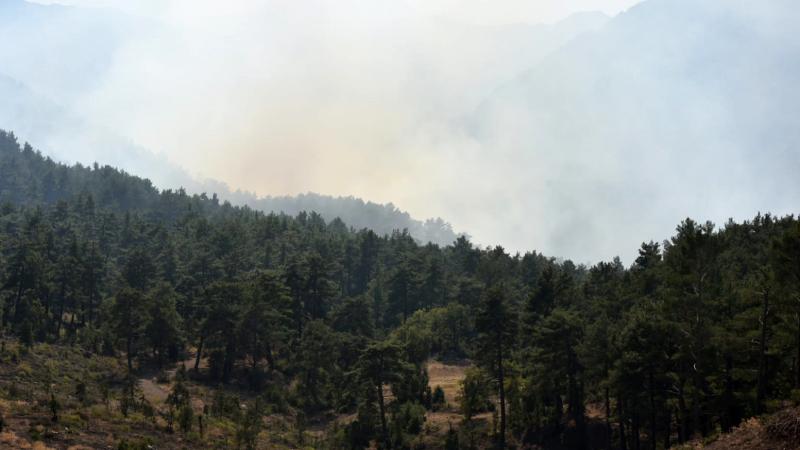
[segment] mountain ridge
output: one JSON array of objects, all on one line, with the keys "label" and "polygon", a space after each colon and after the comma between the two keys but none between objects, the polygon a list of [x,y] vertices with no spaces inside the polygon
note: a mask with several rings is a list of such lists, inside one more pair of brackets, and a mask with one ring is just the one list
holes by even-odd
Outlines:
[{"label": "mountain ridge", "polygon": [[[159,202],[158,195],[164,193],[186,195],[185,188],[165,189],[157,186],[149,179],[106,165],[95,164],[91,166],[73,165],[58,162],[44,155],[25,142],[21,147],[14,133],[0,130],[0,158],[4,152],[10,162],[0,166],[0,174],[6,183],[0,183],[0,201],[12,200],[16,203],[50,203],[91,193],[102,206],[107,193],[95,190],[99,179],[110,177],[118,178],[121,184],[136,186],[134,190],[126,193],[126,203],[117,205],[120,211],[135,210],[147,205]],[[294,216],[304,213],[316,212],[329,223],[339,219],[356,230],[369,229],[380,235],[389,235],[396,231],[407,230],[412,237],[423,243],[431,242],[443,246],[453,243],[458,237],[450,225],[439,218],[423,222],[412,218],[408,213],[400,210],[393,204],[379,204],[353,197],[336,197],[310,193],[295,196],[261,197],[240,191],[229,191],[222,183],[216,183],[216,191],[197,193],[200,199],[210,199],[215,208],[221,202],[228,202],[262,212]],[[35,189],[21,189],[15,183],[25,183],[36,178],[32,175],[37,169],[49,173],[50,186],[40,186]],[[14,198],[15,192],[40,192],[40,198]]]},{"label": "mountain ridge", "polygon": [[[590,242],[603,242],[603,237],[619,233],[631,236],[642,215],[654,218],[646,228],[636,230],[654,238],[668,232],[669,217],[704,216],[717,222],[748,217],[763,209],[788,214],[799,192],[792,173],[800,164],[800,123],[793,112],[800,99],[793,85],[800,63],[800,44],[790,30],[800,25],[797,11],[788,1],[766,2],[748,10],[736,2],[682,0],[678,1],[647,0],[611,19],[601,30],[576,37],[485,99],[463,123],[463,128],[483,146],[514,161],[510,171],[526,168],[526,190],[504,194],[528,208],[559,216],[532,236],[536,242],[559,243],[559,254],[576,255]],[[598,254],[612,254],[614,249],[635,244],[608,241]],[[602,217],[610,220],[584,221],[585,217]]]}]

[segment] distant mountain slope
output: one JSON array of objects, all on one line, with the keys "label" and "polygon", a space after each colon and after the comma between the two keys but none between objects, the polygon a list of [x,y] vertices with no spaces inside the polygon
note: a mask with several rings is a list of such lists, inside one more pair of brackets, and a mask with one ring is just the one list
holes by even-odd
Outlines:
[{"label": "distant mountain slope", "polygon": [[[169,25],[109,9],[37,4],[20,0],[0,1],[0,60],[6,61],[0,68],[0,128],[14,131],[22,139],[32,142],[47,155],[69,164],[79,162],[85,165],[98,161],[134,174],[145,174],[159,188],[184,186],[189,193],[216,192],[221,198],[267,211],[284,211],[292,213],[307,209],[317,210],[328,219],[339,217],[356,227],[368,227],[382,233],[406,227],[416,239],[446,244],[457,236],[442,219],[417,220],[392,205],[379,205],[353,198],[334,198],[310,193],[297,197],[257,198],[253,195],[234,192],[222,183],[199,180],[145,148],[123,130],[99,127],[97,117],[85,117],[86,106],[111,78],[119,75],[115,60],[143,39],[172,42]],[[575,37],[603,26],[610,18],[600,13],[579,13],[553,25],[523,24],[500,26],[477,26],[431,18],[412,34],[414,70],[419,70],[420,88],[432,95],[419,95],[430,102],[431,116],[418,118],[421,122],[442,116],[462,116],[500,84]],[[446,54],[451,63],[440,65],[441,54]]]},{"label": "distant mountain slope", "polygon": [[192,192],[203,192],[203,185],[181,169],[170,163],[162,156],[155,154],[110,130],[95,126],[69,109],[36,92],[27,85],[0,72],[0,129],[13,130],[19,138],[35,143],[37,147],[55,160],[71,164],[79,162],[85,165],[101,160],[104,165],[123,168],[132,173],[147,173],[154,183],[161,187],[181,186]]},{"label": "distant mountain slope", "polygon": [[451,225],[440,218],[430,219],[423,221],[417,220],[391,203],[379,204],[353,197],[334,197],[310,192],[294,196],[260,197],[239,192],[223,194],[223,198],[228,199],[235,204],[246,205],[256,210],[282,212],[291,215],[295,215],[303,211],[315,211],[328,221],[338,217],[348,225],[356,229],[369,228],[381,235],[389,234],[393,231],[406,229],[412,237],[422,242],[432,242],[443,246],[451,244],[458,238]]},{"label": "distant mountain slope", "polygon": [[[477,25],[439,19],[430,21],[417,34],[416,55],[420,68],[427,68],[433,72],[423,71],[424,79],[443,84],[421,93],[427,96],[427,100],[437,105],[434,110],[439,114],[459,116],[473,108],[496,88],[543,59],[551,53],[578,36],[601,29],[611,18],[599,12],[583,12],[573,14],[553,24],[531,24],[523,23],[503,25]],[[444,56],[449,64],[437,64]]]},{"label": "distant mountain slope", "polygon": [[0,66],[0,71],[15,79],[20,80],[37,92],[58,103],[70,106],[73,101],[94,89],[104,80],[104,76],[112,65],[115,52],[121,48],[131,33],[157,33],[160,25],[145,19],[124,14],[112,9],[100,8],[80,8],[55,4],[45,5],[19,0],[3,0],[0,4],[0,57],[3,62]]},{"label": "distant mountain slope", "polygon": [[[39,153],[27,144],[22,149],[14,134],[0,130],[0,202],[7,201],[18,204],[50,204],[62,199],[70,199],[91,193],[98,206],[123,211],[133,210],[146,211],[163,202],[159,189],[148,179],[140,178],[108,166],[68,166],[57,162]],[[302,212],[316,212],[329,222],[339,218],[347,225],[356,229],[368,228],[379,234],[389,234],[395,230],[407,230],[411,236],[422,242],[431,242],[443,245],[451,244],[458,237],[449,224],[440,219],[430,219],[424,222],[412,218],[408,213],[401,211],[391,204],[381,205],[351,197],[333,197],[310,193],[294,196],[259,198],[251,194],[229,191],[224,184],[209,182],[209,187],[214,187],[214,195],[197,197],[202,207],[212,209],[220,207],[220,200],[227,200],[239,205],[246,205],[255,210],[296,215]],[[186,196],[177,188],[174,193],[179,196]]]},{"label": "distant mountain slope", "polygon": [[[382,234],[404,229],[421,242],[433,242],[443,245],[451,243],[457,236],[448,223],[440,219],[417,220],[391,204],[381,205],[351,197],[337,198],[311,193],[293,197],[260,198],[252,194],[235,192],[225,184],[211,180],[200,180],[168,161],[165,156],[153,153],[115,131],[98,126],[75,111],[71,104],[102,82],[117,50],[132,35],[139,33],[158,33],[160,25],[107,9],[69,7],[57,5],[41,5],[18,0],[0,1],[0,59],[11,62],[0,66],[0,129],[13,130],[19,138],[31,142],[56,161],[72,164],[78,162],[87,165],[97,161],[104,165],[121,168],[132,174],[145,174],[157,189],[184,187],[188,193],[216,193],[219,198],[267,212],[283,212],[293,215],[303,211],[317,211],[327,220],[341,218],[345,223],[358,229],[368,228]],[[47,70],[42,70],[42,60],[47,60]]]},{"label": "distant mountain slope", "polygon": [[789,213],[800,197],[796,175],[800,165],[800,75],[800,11],[795,3],[785,0],[751,2],[720,0],[648,0],[617,16],[599,30],[578,37],[490,96],[467,123],[470,132],[496,154],[514,163],[507,170],[524,170],[530,182],[524,191],[510,194],[533,210],[558,217],[550,227],[538,231],[537,242],[557,243],[568,254],[579,254],[588,242],[601,243],[597,254],[611,254],[623,245],[607,236],[632,236],[635,226],[639,236],[660,236],[669,229],[642,229],[640,217],[649,217],[651,224],[670,224],[669,217],[700,216],[724,221],[731,213],[740,218],[764,210]]}]

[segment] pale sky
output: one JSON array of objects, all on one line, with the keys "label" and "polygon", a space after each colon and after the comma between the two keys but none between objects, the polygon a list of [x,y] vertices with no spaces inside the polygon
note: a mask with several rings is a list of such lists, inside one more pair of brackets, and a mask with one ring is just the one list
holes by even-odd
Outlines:
[{"label": "pale sky", "polygon": [[[494,25],[520,23],[551,23],[564,18],[575,12],[598,11],[613,15],[637,3],[640,0],[404,0],[389,1],[383,0],[344,1],[332,2],[349,14],[358,14],[355,9],[368,5],[372,8],[391,10],[402,3],[419,15],[434,15],[474,24]],[[206,0],[30,0],[37,3],[48,4],[58,4],[113,8],[138,15],[184,21],[202,20],[224,16],[235,16],[259,10],[268,4],[287,5],[295,4],[304,5],[319,3],[315,1],[299,0],[234,0],[228,1]]]}]

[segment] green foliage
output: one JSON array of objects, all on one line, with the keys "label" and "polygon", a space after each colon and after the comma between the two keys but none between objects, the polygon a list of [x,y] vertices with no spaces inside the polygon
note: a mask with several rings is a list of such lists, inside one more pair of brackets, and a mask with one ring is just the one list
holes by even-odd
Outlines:
[{"label": "green foliage", "polygon": [[87,404],[88,400],[87,386],[85,382],[81,381],[77,383],[75,390],[75,396],[77,400],[83,404]]},{"label": "green foliage", "polygon": [[490,393],[491,395],[489,378],[484,370],[476,368],[470,368],[465,373],[465,377],[460,383],[460,390],[458,398],[462,413],[467,421],[471,420],[476,414],[487,411],[491,408]]},{"label": "green foliage", "polygon": [[415,366],[408,366],[403,368],[403,371],[399,379],[392,384],[391,388],[396,400],[401,403],[414,402],[429,408],[431,404],[431,392],[428,384],[429,380],[427,371],[423,366],[419,367]]},{"label": "green foliage", "polygon": [[296,392],[301,393],[301,405],[306,412],[310,413],[329,408],[333,401],[332,394],[334,389],[332,383],[332,377],[340,370],[337,364],[339,347],[337,337],[329,327],[322,322],[315,320],[305,326],[298,350],[297,366],[300,376]]},{"label": "green foliage", "polygon": [[[627,268],[617,259],[586,267],[532,253],[511,256],[501,247],[477,248],[464,236],[446,247],[419,244],[405,231],[382,236],[370,230],[355,231],[337,219],[327,223],[318,213],[265,214],[180,190],[157,191],[150,182],[108,167],[63,166],[44,157],[9,133],[0,132],[0,329],[22,344],[0,351],[4,364],[14,364],[15,374],[4,387],[12,398],[33,397],[28,380],[63,384],[79,402],[91,402],[89,384],[63,379],[54,365],[33,364],[29,356],[56,343],[86,352],[126,358],[128,377],[108,377],[98,389],[108,412],[117,403],[124,416],[148,408],[136,383],[137,372],[195,357],[192,378],[214,386],[209,413],[225,423],[236,423],[235,440],[241,448],[255,446],[264,413],[320,415],[357,413],[355,422],[331,431],[345,448],[363,448],[371,443],[407,445],[418,426],[419,406],[443,407],[444,391],[429,388],[424,364],[431,358],[471,358],[479,368],[467,371],[459,402],[467,419],[458,440],[449,432],[446,445],[481,446],[479,421],[468,420],[498,404],[499,439],[508,420],[513,437],[544,447],[567,442],[582,446],[586,404],[599,405],[607,416],[605,447],[641,448],[639,437],[651,448],[728,428],[787,399],[796,399],[800,381],[800,220],[766,215],[721,227],[684,220],[664,245],[644,242],[634,263]],[[180,366],[169,399],[171,419],[190,432],[188,375]],[[239,395],[260,400],[242,410]],[[396,401],[391,402],[383,395],[390,385]]]},{"label": "green foliage", "polygon": [[54,393],[51,393],[50,400],[48,404],[51,415],[51,419],[53,423],[58,422],[59,418],[58,414],[61,409],[61,404],[56,398]]},{"label": "green foliage", "polygon": [[420,433],[425,421],[425,407],[417,403],[411,402],[405,402],[395,406],[392,416],[391,427],[391,439],[393,448],[407,448],[415,435]]},{"label": "green foliage", "polygon": [[221,389],[216,389],[213,394],[213,398],[210,413],[214,416],[219,417],[236,418],[239,412],[240,404],[239,398],[236,396],[228,393]]},{"label": "green foliage", "polygon": [[124,342],[123,347],[127,358],[129,371],[133,371],[133,359],[140,348],[142,339],[148,319],[148,309],[147,300],[141,291],[128,287],[124,287],[116,295],[113,301],[110,313],[114,332]]},{"label": "green foliage", "polygon": [[180,409],[187,406],[190,406],[191,400],[189,391],[185,383],[186,381],[186,368],[181,364],[176,371],[175,378],[171,391],[167,397],[166,402],[167,404],[176,409]]},{"label": "green foliage", "polygon": [[154,443],[152,439],[148,438],[134,440],[130,442],[128,439],[122,438],[117,446],[117,450],[147,450],[153,447]]},{"label": "green foliage", "polygon": [[182,432],[185,434],[189,433],[191,431],[194,420],[194,414],[191,405],[187,404],[181,407],[178,414],[178,422]]},{"label": "green foliage", "polygon": [[453,429],[452,424],[450,424],[446,435],[445,440],[443,447],[446,450],[459,450],[460,448],[458,433],[457,431]]},{"label": "green foliage", "polygon": [[366,338],[372,338],[375,333],[374,316],[370,300],[367,296],[360,296],[359,297],[347,298],[333,308],[331,312],[331,321],[333,329],[338,332],[345,333]]},{"label": "green foliage", "polygon": [[446,402],[445,393],[441,386],[437,385],[432,391],[431,402],[431,407],[433,411],[437,411],[441,409],[445,406]]},{"label": "green foliage", "polygon": [[[508,362],[511,358],[517,339],[517,315],[511,310],[508,289],[502,282],[488,288],[479,306],[476,321],[476,328],[479,333],[477,358],[479,363],[496,381],[495,385],[498,393],[499,407],[500,429],[498,433],[498,446],[504,449],[506,437],[506,406],[505,383],[508,367]],[[494,258],[500,259],[500,263],[494,260],[483,268],[489,272],[489,276],[496,279],[504,276],[506,272],[497,270],[496,264],[504,265],[508,263],[505,254],[496,250],[491,253]]]},{"label": "green foliage", "polygon": [[257,401],[252,404],[245,405],[244,410],[237,424],[235,439],[237,448],[241,448],[249,450],[253,450],[256,448],[257,438],[263,427],[261,404]]},{"label": "green foliage", "polygon": [[182,320],[176,309],[180,299],[178,294],[170,284],[163,282],[155,286],[150,293],[148,322],[144,331],[149,347],[154,352],[159,368],[163,363],[165,359],[176,360],[183,343]]}]

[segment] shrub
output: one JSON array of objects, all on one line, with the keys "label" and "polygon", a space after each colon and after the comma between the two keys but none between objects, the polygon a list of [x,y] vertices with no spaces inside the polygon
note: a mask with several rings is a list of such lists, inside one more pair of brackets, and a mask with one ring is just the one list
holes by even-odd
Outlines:
[{"label": "shrub", "polygon": [[794,408],[795,409],[784,410],[775,414],[766,422],[766,430],[770,437],[779,438],[783,439],[789,442],[800,442],[800,409]]},{"label": "shrub", "polygon": [[398,412],[394,417],[394,421],[396,425],[401,427],[404,432],[412,434],[417,434],[420,432],[425,421],[425,408],[421,405],[417,403],[406,403],[401,405]]},{"label": "shrub", "polygon": [[192,409],[190,405],[186,404],[180,410],[178,418],[179,424],[181,431],[185,434],[191,431],[192,425],[194,419],[194,415]]},{"label": "shrub", "polygon": [[256,403],[247,408],[241,416],[237,427],[235,438],[238,447],[243,447],[249,450],[256,448],[257,438],[262,426],[262,418],[260,406],[256,400]]},{"label": "shrub", "polygon": [[270,412],[279,413],[283,414],[288,412],[289,405],[286,396],[285,391],[275,383],[271,383],[266,385],[260,397],[264,405],[269,408]]},{"label": "shrub", "polygon": [[75,391],[75,395],[77,399],[81,404],[86,405],[88,399],[87,390],[87,385],[82,381],[77,383]]},{"label": "shrub", "polygon": [[27,378],[27,379],[31,378],[33,374],[33,370],[31,366],[27,363],[25,362],[21,362],[17,367],[17,374],[23,378]]},{"label": "shrub", "polygon": [[419,434],[425,421],[425,409],[420,403],[408,402],[400,405],[394,413],[391,425],[391,433],[392,441],[397,448],[405,448],[415,435]]},{"label": "shrub", "polygon": [[12,381],[7,390],[9,400],[10,399],[16,399],[20,397],[21,397],[21,392],[18,386],[15,381]]},{"label": "shrub", "polygon": [[431,406],[434,411],[440,410],[444,407],[446,403],[446,399],[445,394],[441,386],[437,385],[434,389],[432,393],[431,400]]},{"label": "shrub", "polygon": [[444,449],[447,450],[459,450],[460,446],[459,445],[459,439],[458,434],[452,427],[450,423],[448,431],[445,438]]},{"label": "shrub", "polygon": [[790,394],[790,398],[793,404],[796,405],[800,405],[800,389],[793,389]]},{"label": "shrub", "polygon": [[489,399],[490,391],[489,380],[484,371],[477,368],[471,368],[466,371],[465,377],[461,382],[461,392],[459,398],[461,406],[462,412],[466,420],[470,420],[476,414],[488,410],[490,403]]},{"label": "shrub", "polygon": [[235,419],[239,412],[239,399],[236,395],[229,394],[218,388],[214,393],[210,413],[214,416]]},{"label": "shrub", "polygon": [[154,448],[154,444],[152,440],[148,438],[142,439],[144,440],[129,441],[126,439],[122,439],[118,445],[116,450],[148,450]]}]

